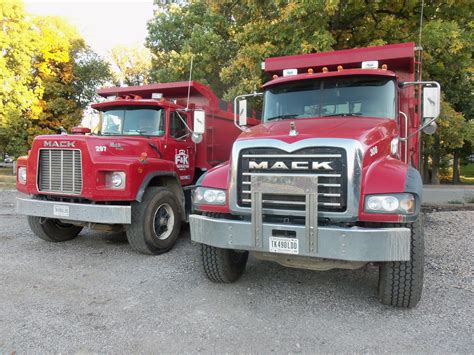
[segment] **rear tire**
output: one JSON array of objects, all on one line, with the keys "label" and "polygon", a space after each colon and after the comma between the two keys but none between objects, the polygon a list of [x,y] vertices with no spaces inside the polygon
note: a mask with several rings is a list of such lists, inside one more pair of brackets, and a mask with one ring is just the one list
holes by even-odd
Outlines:
[{"label": "rear tire", "polygon": [[162,187],[148,187],[141,202],[134,202],[132,205],[132,218],[131,223],[126,232],[129,243],[133,249],[141,253],[153,255],[161,254],[171,250],[178,239],[181,225],[181,210],[177,201],[173,193],[167,189]]},{"label": "rear tire", "polygon": [[249,254],[247,251],[243,252],[240,252],[228,249],[224,249],[206,245],[201,243],[201,254],[204,271],[209,280],[218,283],[232,283],[238,280],[245,270]]},{"label": "rear tire", "polygon": [[58,220],[54,219],[34,216],[27,216],[28,223],[31,229],[35,235],[44,240],[50,242],[62,242],[74,239],[81,231],[84,227],[63,223]]},{"label": "rear tire", "polygon": [[416,306],[421,298],[423,286],[424,266],[424,242],[423,227],[420,216],[416,222],[402,225],[400,225],[411,229],[411,248],[410,252],[411,256],[410,261],[398,262],[389,262],[381,264],[379,268],[379,295],[382,303],[388,305],[403,308],[411,308]]}]

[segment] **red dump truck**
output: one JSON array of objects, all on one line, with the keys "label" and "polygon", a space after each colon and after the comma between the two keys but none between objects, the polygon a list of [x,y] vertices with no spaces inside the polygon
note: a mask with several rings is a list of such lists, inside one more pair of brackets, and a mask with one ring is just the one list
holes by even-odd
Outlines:
[{"label": "red dump truck", "polygon": [[17,178],[17,190],[30,196],[17,198],[17,212],[28,216],[28,222],[33,232],[42,239],[54,242],[65,241],[75,238],[84,227],[115,231],[125,230],[131,246],[140,253],[157,254],[170,250],[178,238],[181,223],[187,219],[187,203],[191,201],[185,187],[193,185],[202,173],[228,159],[232,144],[241,131],[234,124],[231,104],[219,100],[209,87],[196,82],[175,82],[131,87],[116,87],[99,90],[98,94],[107,100],[91,106],[100,112],[100,128],[96,135],[86,128],[73,128],[71,134],[37,136],[34,140],[29,155],[18,159]]},{"label": "red dump truck", "polygon": [[438,83],[415,81],[421,72],[421,64],[416,61],[416,51],[413,43],[391,45],[321,53],[269,58],[262,65],[271,78],[263,87],[263,111],[261,124],[251,128],[245,126],[246,97],[260,94],[241,95],[236,98],[243,132],[234,144],[229,162],[209,170],[200,180],[193,194],[193,213],[190,217],[191,239],[201,244],[203,268],[208,278],[215,282],[235,282],[245,270],[249,252],[256,258],[275,261],[285,266],[325,271],[334,268],[357,269],[369,263],[379,265],[379,292],[382,303],[400,307],[414,307],[420,299],[423,285],[423,230],[420,208],[422,196],[422,181],[418,170],[420,131],[433,132],[439,111],[440,88]]}]

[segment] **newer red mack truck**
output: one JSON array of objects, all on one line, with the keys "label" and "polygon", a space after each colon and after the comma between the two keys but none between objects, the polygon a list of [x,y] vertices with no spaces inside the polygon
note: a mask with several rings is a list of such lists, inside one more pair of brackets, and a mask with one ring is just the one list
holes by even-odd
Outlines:
[{"label": "newer red mack truck", "polygon": [[125,230],[130,244],[137,251],[149,254],[158,254],[170,250],[178,238],[181,222],[187,219],[185,200],[191,201],[183,187],[191,186],[203,172],[228,159],[232,144],[241,131],[234,125],[231,105],[218,99],[209,87],[196,82],[177,82],[141,86],[108,88],[97,91],[106,101],[92,105],[100,114],[100,128],[98,134],[91,134],[88,128],[73,128],[71,135],[48,135],[35,137],[29,156],[18,158],[17,189],[30,196],[17,198],[17,212],[27,215],[30,228],[39,238],[54,242],[65,241],[75,238],[84,227],[109,230]]},{"label": "newer red mack truck", "polygon": [[435,82],[415,82],[415,76],[420,77],[421,63],[417,63],[414,43],[400,44],[330,52],[269,58],[261,66],[273,78],[263,85],[263,105],[262,123],[252,128],[246,127],[245,112],[247,98],[260,93],[236,96],[243,132],[233,146],[230,161],[212,169],[201,177],[193,193],[193,212],[190,216],[191,239],[201,244],[202,261],[205,273],[211,281],[228,283],[236,281],[244,272],[249,253],[260,259],[274,261],[286,266],[318,270],[337,268],[356,269],[372,262],[379,266],[379,293],[382,303],[400,307],[413,307],[420,301],[423,284],[424,254],[423,229],[420,210],[422,195],[422,181],[417,168],[419,164],[419,131],[431,133],[435,127],[434,121],[439,114],[440,86]]}]

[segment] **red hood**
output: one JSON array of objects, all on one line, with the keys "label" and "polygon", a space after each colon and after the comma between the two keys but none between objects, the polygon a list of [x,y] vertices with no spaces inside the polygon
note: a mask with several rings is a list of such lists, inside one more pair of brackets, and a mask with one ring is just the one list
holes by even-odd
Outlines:
[{"label": "red hood", "polygon": [[[287,143],[293,143],[304,139],[313,138],[339,138],[354,139],[359,141],[366,146],[370,146],[384,138],[396,136],[397,132],[397,126],[395,120],[364,117],[332,117],[330,118],[312,118],[306,119],[284,120],[266,123],[253,127],[248,131],[240,135],[239,140],[255,139],[262,138],[278,139]],[[295,122],[296,130],[299,134],[295,136],[289,136],[291,122]]]},{"label": "red hood", "polygon": [[[37,136],[33,142],[32,149],[34,151],[43,148],[51,148],[55,149],[60,148],[68,149],[69,148],[74,148],[88,151],[92,160],[110,160],[112,156],[114,163],[123,160],[130,160],[130,157],[139,158],[142,152],[146,152],[149,157],[155,158],[159,157],[155,151],[150,147],[149,143],[153,143],[162,151],[163,138],[151,139],[147,137],[137,136],[100,136],[92,135],[88,136],[84,135],[44,135]],[[67,145],[72,143],[72,147]]]}]

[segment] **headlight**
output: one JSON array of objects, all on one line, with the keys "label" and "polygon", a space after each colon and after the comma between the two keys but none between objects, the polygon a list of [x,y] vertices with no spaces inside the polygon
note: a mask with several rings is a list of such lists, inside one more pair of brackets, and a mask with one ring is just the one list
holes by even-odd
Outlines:
[{"label": "headlight", "polygon": [[223,190],[201,187],[199,187],[194,190],[193,197],[193,203],[198,204],[225,205],[226,201],[226,192]]},{"label": "headlight", "polygon": [[125,188],[126,176],[124,172],[108,172],[106,176],[106,181],[107,187],[115,189],[121,189]]},{"label": "headlight", "polygon": [[379,213],[402,214],[411,214],[415,213],[416,204],[415,202],[415,198],[412,194],[406,193],[401,194],[385,195],[372,195],[366,196],[365,201],[365,212],[372,213]]},{"label": "headlight", "polygon": [[19,183],[24,184],[22,185],[26,184],[27,176],[27,171],[26,167],[19,167],[17,173]]}]

